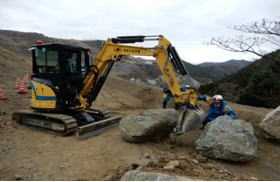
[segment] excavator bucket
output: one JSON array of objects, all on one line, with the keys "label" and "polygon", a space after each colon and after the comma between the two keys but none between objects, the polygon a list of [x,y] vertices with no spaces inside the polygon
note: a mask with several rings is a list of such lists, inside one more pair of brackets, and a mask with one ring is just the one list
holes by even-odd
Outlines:
[{"label": "excavator bucket", "polygon": [[197,107],[194,108],[180,109],[179,108],[178,113],[179,113],[177,126],[176,129],[176,134],[179,135],[192,130],[199,128],[199,127],[204,120],[205,119],[205,115],[204,111]]},{"label": "excavator bucket", "polygon": [[97,122],[92,123],[78,127],[76,131],[76,137],[79,139],[86,139],[90,137],[98,135],[115,127],[118,126],[120,120],[122,116],[118,115],[117,116],[111,117],[101,120]]}]

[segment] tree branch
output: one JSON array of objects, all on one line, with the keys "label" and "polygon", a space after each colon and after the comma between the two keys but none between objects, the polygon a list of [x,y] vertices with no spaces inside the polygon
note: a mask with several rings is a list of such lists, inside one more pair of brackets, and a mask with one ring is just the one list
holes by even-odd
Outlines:
[{"label": "tree branch", "polygon": [[253,22],[249,24],[237,26],[233,26],[232,29],[242,33],[240,36],[236,36],[235,38],[231,39],[221,38],[223,37],[212,38],[208,44],[213,45],[228,51],[235,52],[241,52],[245,53],[246,52],[254,54],[261,57],[265,57],[268,59],[276,61],[280,61],[270,57],[264,55],[268,53],[263,50],[268,47],[271,49],[278,49],[280,45],[280,18],[273,20],[264,19],[260,22]]}]

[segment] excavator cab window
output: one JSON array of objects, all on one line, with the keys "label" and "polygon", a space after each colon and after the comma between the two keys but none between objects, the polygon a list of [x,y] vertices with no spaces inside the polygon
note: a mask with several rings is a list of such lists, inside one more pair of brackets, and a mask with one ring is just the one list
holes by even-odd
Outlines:
[{"label": "excavator cab window", "polygon": [[36,48],[35,51],[36,62],[37,68],[36,72],[41,73],[58,73],[59,71],[58,54],[59,53],[55,50],[48,49],[44,47],[42,48]]},{"label": "excavator cab window", "polygon": [[38,46],[33,49],[33,73],[44,74],[44,73],[49,74],[57,73],[74,74],[85,75],[88,70],[89,70],[90,64],[90,59],[89,50],[80,48],[65,47],[62,45],[54,45]]}]

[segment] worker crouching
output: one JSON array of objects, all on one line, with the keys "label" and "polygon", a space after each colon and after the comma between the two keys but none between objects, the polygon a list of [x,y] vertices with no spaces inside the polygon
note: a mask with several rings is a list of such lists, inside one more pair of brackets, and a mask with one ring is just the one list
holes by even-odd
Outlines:
[{"label": "worker crouching", "polygon": [[206,118],[202,123],[200,129],[204,129],[204,127],[207,123],[212,121],[216,119],[218,117],[226,114],[232,118],[232,119],[236,119],[236,115],[235,114],[228,104],[225,101],[224,103],[223,96],[221,95],[214,95],[212,98],[207,96],[202,95],[197,99],[205,101],[208,105],[209,103],[209,111],[206,116]]}]

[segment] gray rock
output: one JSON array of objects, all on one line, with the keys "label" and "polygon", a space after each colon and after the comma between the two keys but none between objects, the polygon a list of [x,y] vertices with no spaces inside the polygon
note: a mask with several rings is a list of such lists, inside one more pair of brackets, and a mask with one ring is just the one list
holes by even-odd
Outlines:
[{"label": "gray rock", "polygon": [[162,167],[165,169],[174,169],[179,166],[180,166],[180,162],[177,160],[171,160],[173,161],[169,161],[165,166]]},{"label": "gray rock", "polygon": [[165,174],[159,173],[147,172],[143,172],[135,170],[131,170],[133,171],[128,171],[128,172],[124,174],[120,180],[123,181],[193,181],[193,179],[186,177],[177,176],[173,176]]},{"label": "gray rock", "polygon": [[212,158],[219,159],[223,159],[233,161],[248,161],[253,159],[257,157],[257,140],[254,134],[253,128],[251,124],[242,120],[235,119],[234,120],[227,116],[220,116],[215,120],[207,124],[204,130],[196,141],[195,143],[197,152],[198,150],[204,155]]},{"label": "gray rock", "polygon": [[280,106],[277,107],[277,108],[266,114],[265,118],[260,122],[259,127],[266,133],[265,137],[269,139],[274,139],[280,141]]},{"label": "gray rock", "polygon": [[139,143],[139,142],[143,142],[155,140],[159,140],[169,135],[169,134],[177,124],[178,114],[176,110],[174,109],[151,109],[143,112],[136,116],[132,115],[129,115],[125,117],[120,121],[119,126],[119,127],[122,137],[125,141]]},{"label": "gray rock", "polygon": [[147,83],[150,85],[154,85],[153,86],[157,84],[156,80],[151,79],[147,79]]}]

